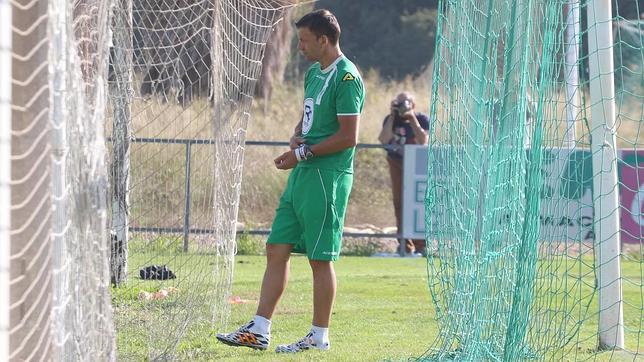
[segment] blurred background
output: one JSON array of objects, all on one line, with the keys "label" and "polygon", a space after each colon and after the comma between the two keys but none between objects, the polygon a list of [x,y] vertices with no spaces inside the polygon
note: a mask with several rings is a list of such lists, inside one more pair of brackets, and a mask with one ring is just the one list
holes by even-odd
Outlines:
[{"label": "blurred background", "polygon": [[[247,140],[268,141],[287,141],[300,117],[303,90],[302,77],[309,64],[297,51],[297,38],[293,24],[299,17],[315,8],[326,8],[335,14],[341,26],[340,46],[344,54],[358,66],[365,81],[367,97],[361,121],[359,142],[375,145],[385,116],[389,113],[390,100],[403,90],[414,92],[417,100],[417,110],[428,114],[431,82],[431,63],[433,58],[437,15],[437,1],[340,1],[332,0],[300,5],[292,11],[285,22],[276,27],[267,48],[262,77],[259,82],[251,120],[248,129]],[[390,182],[384,149],[359,149],[356,155],[354,184],[345,225],[353,229],[378,232],[395,232],[395,221],[391,199]],[[268,228],[288,173],[274,169],[272,159],[284,150],[278,147],[247,146],[239,214],[239,220],[248,228]],[[360,240],[361,245],[380,244],[380,248],[392,248],[392,240]]]}]

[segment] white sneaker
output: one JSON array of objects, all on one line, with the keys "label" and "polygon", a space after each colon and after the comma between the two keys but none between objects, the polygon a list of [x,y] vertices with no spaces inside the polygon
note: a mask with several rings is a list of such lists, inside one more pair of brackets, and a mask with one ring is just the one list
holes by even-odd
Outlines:
[{"label": "white sneaker", "polygon": [[328,342],[320,344],[315,343],[312,337],[312,333],[310,331],[307,335],[298,341],[291,344],[285,345],[279,345],[276,349],[276,353],[293,353],[302,352],[311,349],[316,349],[325,351],[330,349],[330,345]]}]

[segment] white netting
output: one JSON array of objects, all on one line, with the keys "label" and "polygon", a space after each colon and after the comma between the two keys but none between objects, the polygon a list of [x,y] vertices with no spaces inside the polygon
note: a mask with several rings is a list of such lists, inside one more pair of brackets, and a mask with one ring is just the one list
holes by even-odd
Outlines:
[{"label": "white netting", "polygon": [[[119,358],[131,359],[152,358],[178,358],[185,355],[180,341],[189,334],[209,333],[212,322],[223,324],[227,315],[233,265],[234,245],[246,127],[255,84],[261,69],[264,46],[272,28],[291,3],[287,1],[229,1],[219,0],[179,1],[121,0],[115,2],[112,24],[113,44],[110,55],[110,119],[107,123],[107,133],[111,140],[111,183],[112,281],[117,287],[113,292]],[[139,270],[156,265],[165,266],[177,277],[166,280],[143,280]]]},{"label": "white netting", "polygon": [[11,79],[11,116],[4,118],[11,125],[10,188],[11,206],[9,276],[9,287],[1,286],[3,295],[10,295],[9,350],[0,357],[15,360],[88,360],[93,358],[114,359],[114,342],[108,286],[108,246],[105,231],[105,191],[107,180],[104,164],[105,144],[102,128],[105,94],[102,86],[107,70],[107,24],[109,4],[91,0],[70,2],[60,1],[14,1],[2,10],[12,15],[8,24],[12,25],[11,70],[3,69],[2,75]]},{"label": "white netting", "polygon": [[104,161],[106,151],[103,129],[105,102],[104,84],[107,73],[107,52],[109,3],[98,0],[78,0],[71,2],[61,0],[49,2],[50,33],[51,105],[52,138],[53,230],[53,313],[54,343],[62,360],[86,360],[100,357],[110,360],[115,359],[112,314],[109,297],[108,240],[106,233],[106,205],[105,194],[107,178]]},{"label": "white netting", "polygon": [[[255,83],[260,73],[265,42],[286,9],[293,4],[289,1],[203,1],[62,0],[0,1],[0,113],[7,121],[0,137],[0,208],[0,236],[9,240],[0,251],[0,278],[2,317],[0,321],[0,359],[111,360],[156,358],[188,356],[176,349],[188,331],[209,337],[211,322],[225,323],[231,280],[245,131]],[[141,280],[138,269],[151,264],[168,265],[177,277],[167,282]],[[109,281],[118,286],[110,296]]]}]

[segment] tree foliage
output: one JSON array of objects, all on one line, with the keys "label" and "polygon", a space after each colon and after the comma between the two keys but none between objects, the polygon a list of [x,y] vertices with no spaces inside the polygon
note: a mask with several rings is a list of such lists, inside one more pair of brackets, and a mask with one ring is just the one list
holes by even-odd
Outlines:
[{"label": "tree foliage", "polygon": [[398,79],[410,75],[418,75],[430,64],[433,57],[436,32],[437,0],[401,0],[397,1],[385,0],[321,0],[316,3],[316,8],[326,8],[335,14],[341,26],[341,48],[363,71],[370,69],[378,70],[383,77]]},{"label": "tree foliage", "polygon": [[[350,0],[318,0],[314,8],[326,8],[335,14],[342,28],[341,48],[362,70],[375,69],[385,78],[399,79],[409,75],[420,75],[433,60],[436,35],[438,0]],[[628,19],[638,19],[644,8],[635,0],[612,0],[613,16]],[[300,71],[307,66],[304,60],[295,58]],[[580,0],[584,12],[587,4],[586,0]]]}]

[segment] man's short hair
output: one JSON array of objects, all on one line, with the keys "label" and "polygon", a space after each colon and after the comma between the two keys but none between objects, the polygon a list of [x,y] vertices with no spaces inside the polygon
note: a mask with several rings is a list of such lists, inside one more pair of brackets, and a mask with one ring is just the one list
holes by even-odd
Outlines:
[{"label": "man's short hair", "polygon": [[298,29],[304,27],[308,28],[318,38],[325,35],[333,45],[337,45],[341,32],[341,30],[338,22],[336,18],[329,10],[324,9],[320,9],[305,15],[299,20],[295,24]]},{"label": "man's short hair", "polygon": [[411,101],[412,102],[416,101],[415,100],[414,94],[409,91],[403,91],[396,96],[396,99],[406,99]]}]

